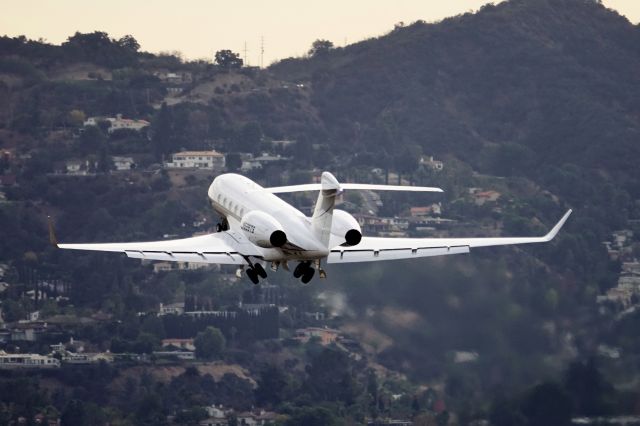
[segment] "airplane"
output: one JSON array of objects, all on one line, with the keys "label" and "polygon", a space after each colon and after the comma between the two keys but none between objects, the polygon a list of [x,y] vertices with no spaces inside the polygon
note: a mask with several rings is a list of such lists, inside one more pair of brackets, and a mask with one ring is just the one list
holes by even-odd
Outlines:
[{"label": "airplane", "polygon": [[[346,211],[335,209],[336,197],[346,190],[442,192],[440,188],[413,186],[341,183],[328,171],[321,174],[320,183],[264,188],[247,177],[231,173],[220,175],[214,179],[208,190],[208,197],[213,209],[222,217],[214,233],[188,238],[162,241],[88,244],[58,244],[51,221],[49,221],[50,243],[62,249],[119,252],[138,259],[238,265],[238,277],[244,270],[247,277],[255,284],[268,277],[262,262],[271,264],[271,270],[276,271],[281,266],[288,271],[290,262],[298,262],[293,271],[293,276],[305,284],[309,283],[317,270],[321,278],[327,278],[322,264],[381,261],[469,253],[471,248],[492,246],[549,242],[554,238],[571,214],[570,209],[546,235],[539,237],[441,238],[388,238],[363,236],[358,221]],[[276,195],[303,191],[319,191],[313,214],[309,217]]]}]

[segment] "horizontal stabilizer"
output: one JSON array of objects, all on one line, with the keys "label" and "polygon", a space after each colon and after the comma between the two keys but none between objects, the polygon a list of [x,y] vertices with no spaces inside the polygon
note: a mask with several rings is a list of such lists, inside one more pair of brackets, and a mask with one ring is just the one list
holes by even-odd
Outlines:
[{"label": "horizontal stabilizer", "polygon": [[[340,186],[341,190],[362,190],[385,191],[398,191],[421,192],[443,192],[442,189],[434,187],[410,186],[388,185],[369,184],[347,183],[341,183]],[[321,190],[321,184],[300,184],[302,185],[281,186],[279,187],[263,188],[270,193],[286,193],[310,191],[317,191]]]}]

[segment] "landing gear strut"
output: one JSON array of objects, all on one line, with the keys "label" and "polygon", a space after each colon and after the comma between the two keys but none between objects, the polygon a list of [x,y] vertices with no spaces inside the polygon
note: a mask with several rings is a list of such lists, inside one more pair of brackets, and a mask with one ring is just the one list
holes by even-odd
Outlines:
[{"label": "landing gear strut", "polygon": [[245,272],[247,276],[255,285],[259,284],[259,278],[267,279],[267,274],[265,270],[261,264],[257,263],[253,264],[248,257],[245,257],[246,262],[248,263],[248,267]]}]

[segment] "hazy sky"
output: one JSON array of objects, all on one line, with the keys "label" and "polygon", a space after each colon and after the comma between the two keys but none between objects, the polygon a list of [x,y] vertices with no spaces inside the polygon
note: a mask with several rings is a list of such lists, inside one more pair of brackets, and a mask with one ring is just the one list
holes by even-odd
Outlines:
[{"label": "hazy sky", "polygon": [[[23,35],[34,39],[43,38],[51,43],[59,44],[76,32],[107,31],[114,39],[129,33],[136,38],[144,50],[152,52],[179,51],[188,59],[211,58],[216,50],[230,49],[243,55],[246,42],[248,63],[260,66],[260,38],[264,37],[264,66],[275,60],[304,54],[315,39],[327,39],[339,46],[388,32],[398,22],[410,23],[420,19],[430,22],[469,11],[475,11],[488,0],[374,0],[328,0],[309,2],[297,0],[242,1],[200,0],[165,0],[145,1],[117,0],[103,1],[69,0],[2,0],[2,12],[0,16],[0,32],[10,36]],[[628,17],[634,23],[640,22],[640,0],[603,0],[605,5]]]}]

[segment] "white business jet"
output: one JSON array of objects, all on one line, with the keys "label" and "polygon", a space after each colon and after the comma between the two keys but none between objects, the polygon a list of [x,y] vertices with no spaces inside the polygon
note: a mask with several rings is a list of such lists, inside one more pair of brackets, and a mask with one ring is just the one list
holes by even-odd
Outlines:
[{"label": "white business jet", "polygon": [[[336,196],[345,190],[378,190],[442,192],[440,188],[340,183],[330,172],[323,172],[320,183],[266,188],[239,174],[224,174],[215,178],[207,192],[214,210],[220,214],[222,219],[215,233],[183,239],[148,242],[85,244],[58,244],[50,223],[50,236],[53,244],[63,249],[121,252],[132,258],[154,260],[230,264],[239,265],[238,274],[244,269],[248,278],[255,284],[268,276],[262,262],[268,262],[275,272],[280,266],[289,271],[288,262],[298,262],[293,271],[294,276],[306,284],[311,280],[317,269],[322,278],[327,277],[321,262],[332,263],[363,262],[415,258],[466,253],[476,247],[547,242],[554,238],[572,212],[567,212],[547,235],[540,237],[480,238],[395,238],[363,237],[357,220],[346,211],[334,209]],[[310,218],[274,194],[320,190],[313,214]]]}]

